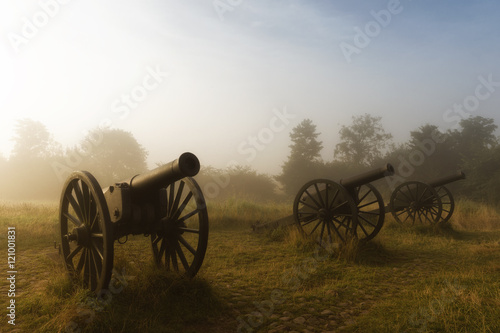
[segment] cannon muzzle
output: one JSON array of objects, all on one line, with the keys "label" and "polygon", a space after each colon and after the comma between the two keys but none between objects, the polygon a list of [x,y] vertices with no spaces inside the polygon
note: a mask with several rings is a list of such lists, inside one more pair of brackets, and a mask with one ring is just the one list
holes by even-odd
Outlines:
[{"label": "cannon muzzle", "polygon": [[428,183],[431,187],[437,187],[441,186],[466,178],[465,173],[461,171],[457,172],[459,173],[454,174],[438,179],[435,180]]},{"label": "cannon muzzle", "polygon": [[345,188],[349,189],[357,187],[374,181],[388,176],[392,176],[395,171],[393,166],[389,163],[385,165],[385,166],[371,170],[361,174],[355,176],[340,180],[340,184],[344,186]]},{"label": "cannon muzzle", "polygon": [[192,177],[199,173],[200,165],[198,158],[192,153],[187,152],[182,154],[179,158],[173,161],[145,173],[137,175],[131,178],[128,183],[133,194],[138,194],[146,193],[163,188],[185,177]]}]

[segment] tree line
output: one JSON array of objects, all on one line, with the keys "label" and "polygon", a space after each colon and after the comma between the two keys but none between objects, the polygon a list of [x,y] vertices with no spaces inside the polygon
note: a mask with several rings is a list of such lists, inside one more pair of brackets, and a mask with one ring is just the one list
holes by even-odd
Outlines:
[{"label": "tree line", "polygon": [[[116,182],[126,180],[135,175],[147,171],[147,160],[148,152],[134,137],[131,133],[120,129],[104,128],[97,128],[86,133],[79,143],[72,147],[63,148],[53,137],[42,123],[29,119],[23,119],[16,122],[13,150],[8,160],[0,155],[0,200],[42,200],[53,201],[59,198],[65,179],[75,170],[85,170],[91,172],[96,178],[101,186],[108,186]],[[265,201],[276,199],[276,183],[270,175],[259,173],[247,166],[237,166],[226,169],[219,169],[208,166],[203,166],[197,178],[207,198],[224,200],[233,197],[243,197],[250,200]]]},{"label": "tree line", "polygon": [[284,191],[290,196],[294,195],[305,182],[314,178],[327,178],[336,181],[348,176],[390,163],[395,167],[396,174],[385,181],[389,191],[404,181],[415,180],[427,182],[452,174],[460,170],[465,172],[467,179],[450,185],[458,195],[478,201],[496,204],[500,204],[500,143],[495,134],[497,127],[493,119],[476,116],[461,120],[457,128],[444,131],[437,126],[429,124],[424,125],[410,132],[410,138],[407,142],[395,144],[392,135],[386,132],[381,124],[381,117],[365,114],[358,116],[353,116],[351,124],[342,126],[339,132],[340,140],[335,147],[331,161],[324,161],[321,157],[322,143],[318,138],[320,134],[310,119],[305,119],[291,131],[290,154],[282,167],[282,173],[276,177],[283,186]]},{"label": "tree line", "polygon": [[[495,204],[500,204],[500,143],[495,134],[497,127],[493,119],[485,118],[479,116],[463,119],[455,129],[443,131],[434,125],[426,124],[410,132],[410,138],[407,142],[395,144],[391,134],[386,132],[381,123],[382,118],[366,114],[353,117],[351,124],[341,126],[338,142],[330,160],[326,161],[321,158],[323,143],[319,138],[320,134],[312,120],[305,119],[290,131],[290,154],[281,167],[281,173],[275,176],[260,173],[247,166],[237,166],[225,169],[204,166],[196,178],[207,198],[224,200],[234,197],[266,202],[272,200],[290,200],[304,183],[315,178],[327,178],[335,181],[390,163],[395,167],[397,174],[383,182],[390,190],[404,181],[412,180],[429,181],[462,170],[468,175],[466,180],[452,184],[454,193],[479,201]],[[147,170],[148,151],[138,143],[131,133],[119,129],[97,128],[87,133],[76,146],[64,148],[55,140],[42,123],[27,118],[17,122],[13,139],[14,147],[8,160],[0,155],[0,200],[58,200],[64,181],[73,170],[88,170],[95,176],[101,185],[105,186],[131,177]]]}]

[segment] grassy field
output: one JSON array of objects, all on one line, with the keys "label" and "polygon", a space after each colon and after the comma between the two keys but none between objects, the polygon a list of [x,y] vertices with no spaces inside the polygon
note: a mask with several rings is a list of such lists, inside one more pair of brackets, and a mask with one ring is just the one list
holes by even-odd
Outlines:
[{"label": "grassy field", "polygon": [[0,236],[2,251],[7,252],[7,227],[16,226],[16,326],[7,324],[8,288],[7,259],[4,255],[0,303],[4,312],[0,326],[1,332],[310,332],[500,332],[500,216],[494,208],[466,201],[459,202],[450,225],[438,228],[422,226],[411,228],[400,227],[387,215],[386,225],[375,239],[363,246],[352,245],[343,250],[322,251],[312,242],[302,239],[294,229],[281,229],[261,234],[252,232],[250,226],[257,222],[271,221],[290,214],[291,204],[258,204],[234,199],[219,203],[212,203],[208,206],[211,226],[207,254],[199,274],[192,280],[185,280],[153,267],[149,238],[134,236],[124,245],[115,242],[115,269],[110,296],[99,302],[84,289],[73,283],[65,273],[53,242],[58,241],[58,205],[47,203],[0,203]]}]

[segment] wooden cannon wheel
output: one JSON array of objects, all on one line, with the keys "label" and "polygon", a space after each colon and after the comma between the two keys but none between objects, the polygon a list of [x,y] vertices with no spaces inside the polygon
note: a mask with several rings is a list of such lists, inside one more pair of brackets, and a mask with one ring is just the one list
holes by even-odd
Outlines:
[{"label": "wooden cannon wheel", "polygon": [[59,214],[63,260],[67,269],[73,276],[82,280],[86,287],[97,293],[107,288],[111,278],[113,263],[113,237],[109,214],[102,190],[97,181],[89,172],[79,171],[71,174],[64,185],[61,197]]},{"label": "wooden cannon wheel", "polygon": [[440,220],[443,207],[441,199],[435,189],[429,185],[418,181],[409,181],[398,186],[391,195],[390,204],[390,209],[396,221],[405,225],[412,225],[417,221],[423,224],[427,223],[434,224]]},{"label": "wooden cannon wheel", "polygon": [[360,241],[367,241],[373,239],[379,232],[384,224],[385,216],[385,208],[383,199],[379,191],[371,184],[367,184],[354,188],[354,196],[357,206],[358,214],[357,235]]},{"label": "wooden cannon wheel", "polygon": [[154,259],[157,265],[190,277],[195,276],[202,264],[206,251],[208,240],[208,232],[209,228],[207,208],[202,192],[200,188],[194,179],[187,177],[166,187],[166,214],[161,220],[161,230],[151,234],[151,241]]},{"label": "wooden cannon wheel", "polygon": [[357,209],[354,200],[348,192],[342,185],[326,179],[317,179],[310,181],[303,186],[296,195],[293,206],[293,214],[297,224],[301,233],[316,240],[320,244],[325,245],[345,243],[348,238],[356,235],[356,229],[358,221],[357,214]]},{"label": "wooden cannon wheel", "polygon": [[455,206],[454,199],[451,192],[445,186],[441,186],[436,189],[436,191],[442,203],[442,210],[440,223],[441,222],[443,223],[448,221],[451,217],[454,211]]}]

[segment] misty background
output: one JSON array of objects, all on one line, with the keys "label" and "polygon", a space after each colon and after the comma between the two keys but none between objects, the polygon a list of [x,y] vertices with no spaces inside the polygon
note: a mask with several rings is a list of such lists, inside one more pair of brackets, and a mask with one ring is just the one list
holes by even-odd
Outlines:
[{"label": "misty background", "polygon": [[[409,160],[413,151],[423,151],[424,161],[408,172],[408,178],[424,180],[464,169],[470,177],[460,185],[464,194],[495,202],[500,94],[499,2],[491,1],[273,1],[129,1],[71,1],[44,0],[0,3],[0,68],[2,75],[0,79],[0,191],[2,199],[56,199],[70,170],[87,169],[95,173],[103,187],[171,160],[188,150],[198,156],[204,169],[198,179],[207,186],[204,192],[220,198],[241,192],[264,199],[263,192],[289,196],[300,183],[323,175],[334,180],[388,161],[398,167]],[[368,160],[357,160],[349,156],[349,133],[343,128],[356,128],[356,119],[361,120],[369,114],[368,123],[382,129],[382,137],[360,154],[376,153]],[[295,154],[293,137],[305,126],[322,148]],[[419,144],[431,139],[435,129],[446,137],[429,156]],[[362,126],[357,138],[370,137],[370,126]],[[259,184],[262,194],[255,194],[251,184]],[[297,155],[307,156],[297,162]]]}]

